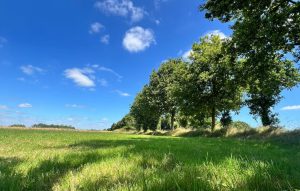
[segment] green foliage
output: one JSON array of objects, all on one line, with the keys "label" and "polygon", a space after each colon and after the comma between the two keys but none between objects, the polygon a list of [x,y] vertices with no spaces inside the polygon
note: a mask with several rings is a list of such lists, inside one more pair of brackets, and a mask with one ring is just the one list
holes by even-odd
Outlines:
[{"label": "green foliage", "polygon": [[[273,107],[282,99],[281,92],[286,89],[290,90],[300,82],[299,70],[295,67],[295,63],[287,59],[287,53],[294,53],[296,46],[287,43],[297,43],[300,39],[293,33],[298,30],[294,25],[299,21],[299,13],[293,12],[293,16],[275,12],[280,9],[290,13],[290,9],[281,8],[286,2],[280,5],[279,0],[263,3],[236,0],[232,1],[208,0],[206,4],[202,6],[202,10],[207,10],[207,18],[218,18],[225,22],[235,20],[233,28],[234,32],[232,38],[221,39],[218,35],[209,35],[202,38],[193,45],[189,62],[186,63],[179,59],[171,59],[161,65],[157,71],[153,71],[149,83],[136,98],[131,110],[132,115],[137,122],[136,127],[145,130],[150,129],[155,130],[159,121],[160,129],[169,129],[169,122],[165,117],[170,116],[170,128],[174,131],[174,123],[184,127],[201,128],[206,127],[209,118],[211,122],[213,132],[216,125],[216,118],[221,115],[221,125],[226,128],[231,122],[230,111],[237,111],[243,106],[248,106],[251,114],[256,118],[260,116],[263,126],[276,125],[279,121],[277,114],[272,111]],[[287,21],[294,24],[288,30],[287,25],[277,26],[289,36],[278,36],[282,31],[269,35],[268,30],[275,26],[263,25],[267,18],[270,25],[278,22]],[[289,1],[288,6],[294,10],[300,8],[300,2]],[[185,121],[181,120],[182,116],[186,117]],[[275,9],[274,14],[268,11]],[[257,18],[256,10],[261,18]]]},{"label": "green foliage", "polygon": [[[256,117],[260,117],[263,125],[274,125],[279,122],[276,114],[272,112],[272,108],[282,99],[281,94],[282,90],[291,88],[299,83],[299,71],[295,67],[295,63],[299,61],[300,55],[299,47],[300,43],[300,2],[291,0],[266,0],[262,1],[240,0],[208,0],[201,6],[201,10],[206,10],[206,18],[211,19],[217,18],[223,22],[231,22],[233,31],[232,40],[229,47],[232,53],[243,59],[240,69],[240,79],[244,79],[243,83],[247,89],[247,97],[246,104],[250,109],[250,113]],[[292,57],[296,58],[293,62],[287,59]]]},{"label": "green foliage", "polygon": [[12,127],[23,127],[23,128],[27,126],[23,124],[13,124],[9,126]]},{"label": "green foliage", "polygon": [[152,130],[156,130],[157,129],[157,125],[159,121],[159,117],[161,116],[159,105],[155,104],[154,94],[151,88],[147,85],[143,87],[143,89],[136,97],[132,106],[131,105],[130,115],[131,115],[135,118],[136,124],[136,128],[139,130],[144,129],[142,130],[147,131],[148,129]]},{"label": "green foliage", "polygon": [[153,91],[155,102],[159,108],[161,113],[164,115],[170,115],[171,120],[170,129],[174,129],[175,116],[178,111],[178,105],[176,101],[176,94],[175,96],[176,91],[175,90],[178,85],[181,85],[179,80],[180,78],[180,71],[186,67],[185,63],[181,60],[173,60],[171,59],[162,64],[159,68],[157,72],[154,71],[151,76],[150,79],[149,85],[152,91]]},{"label": "green foliage", "polygon": [[235,121],[231,123],[230,127],[240,129],[251,129],[251,126],[245,122],[239,121]]},{"label": "green foliage", "polygon": [[265,0],[261,1],[245,0],[207,0],[206,3],[201,6],[201,9],[206,11],[205,17],[209,19],[218,19],[223,22],[231,22],[233,31],[232,39],[236,49],[241,54],[246,55],[246,57],[251,57],[255,56],[252,52],[257,51],[262,53],[282,51],[283,54],[290,53],[299,59],[300,55],[299,47],[300,43],[300,2],[297,0]]},{"label": "green foliage", "polygon": [[49,124],[38,123],[40,124],[35,124],[31,126],[34,128],[48,128],[63,129],[74,129],[76,128],[71,126],[65,125],[56,125],[52,124],[48,125]]},{"label": "green foliage", "polygon": [[210,123],[213,131],[216,123],[215,118],[222,110],[239,110],[241,103],[242,91],[235,74],[234,66],[236,59],[226,50],[226,40],[222,40],[219,36],[207,36],[200,39],[200,42],[193,45],[192,54],[190,58],[191,59],[191,63],[188,68],[188,72],[185,78],[186,82],[182,84],[182,90],[179,99],[181,99],[183,113],[197,115],[203,119],[211,117],[212,122]]},{"label": "green foliage", "polygon": [[160,129],[163,130],[171,130],[170,118],[169,115],[164,115],[160,117]]},{"label": "green foliage", "polygon": [[124,115],[126,116],[122,118],[119,122],[112,124],[111,128],[110,129],[111,131],[123,128],[128,129],[134,129],[136,128],[136,124],[135,120],[133,116],[129,114],[126,114],[128,115]]},{"label": "green foliage", "polygon": [[187,128],[189,124],[189,120],[188,117],[184,116],[179,116],[178,119],[179,117],[178,122],[180,126],[180,127]]},{"label": "green foliage", "polygon": [[223,127],[225,128],[229,126],[232,122],[232,118],[230,114],[230,111],[225,111],[224,113],[223,111],[221,117],[220,122],[222,126]]},{"label": "green foliage", "polygon": [[276,116],[276,114],[272,113],[272,108],[282,99],[281,92],[285,89],[290,89],[296,85],[297,85],[300,80],[299,71],[295,68],[293,63],[281,57],[281,56],[277,54],[275,55],[265,55],[260,57],[259,58],[257,54],[257,59],[254,64],[245,66],[245,78],[248,82],[247,83],[247,97],[245,103],[249,108],[251,113],[255,116],[260,116],[263,126],[273,125],[277,124],[279,121]]}]

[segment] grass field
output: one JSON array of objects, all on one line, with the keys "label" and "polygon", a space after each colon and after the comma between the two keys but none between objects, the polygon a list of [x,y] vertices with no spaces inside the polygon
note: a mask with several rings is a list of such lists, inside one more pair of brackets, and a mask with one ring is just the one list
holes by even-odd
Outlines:
[{"label": "grass field", "polygon": [[139,135],[131,135],[110,133],[64,131],[34,130],[0,129],[0,190],[102,190],[231,190],[295,190],[300,189],[300,145],[258,140],[243,140],[224,138],[191,138],[163,137]]}]

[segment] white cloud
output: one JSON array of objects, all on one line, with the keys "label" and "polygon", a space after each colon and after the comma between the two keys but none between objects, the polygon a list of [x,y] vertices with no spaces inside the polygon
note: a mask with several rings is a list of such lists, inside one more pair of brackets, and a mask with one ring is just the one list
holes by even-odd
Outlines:
[{"label": "white cloud", "polygon": [[7,39],[3,37],[0,36],[0,47],[1,49],[4,45],[5,44],[7,43]]},{"label": "white cloud", "polygon": [[104,1],[99,1],[95,3],[95,7],[104,12],[115,15],[125,17],[130,17],[130,18],[132,22],[136,22],[142,20],[146,12],[145,10],[139,7],[134,6],[133,2],[130,0],[102,0]]},{"label": "white cloud", "polygon": [[94,87],[95,85],[95,83],[92,78],[94,77],[89,74],[92,74],[94,71],[92,69],[88,68],[81,69],[77,68],[73,68],[71,69],[67,69],[64,74],[66,78],[70,79],[79,86],[84,87]]},{"label": "white cloud", "polygon": [[206,32],[204,36],[214,36],[218,35],[221,39],[226,39],[227,37],[224,33],[219,30],[215,30],[211,31],[208,31],[207,34]]},{"label": "white cloud", "polygon": [[92,67],[100,71],[108,72],[114,75],[119,79],[117,80],[120,80],[124,77],[122,76],[115,71],[113,69],[97,65],[92,65]]},{"label": "white cloud", "polygon": [[300,105],[295,105],[291,106],[287,106],[282,108],[281,110],[300,110]]},{"label": "white cloud", "polygon": [[155,43],[155,39],[153,31],[150,29],[145,29],[141,27],[137,26],[138,27],[134,27],[128,30],[125,35],[123,40],[123,44],[124,48],[130,52],[137,52],[142,51],[151,46],[152,43]]},{"label": "white cloud", "polygon": [[32,108],[32,105],[28,103],[22,103],[17,106],[20,108]]},{"label": "white cloud", "polygon": [[27,65],[25,66],[21,66],[20,68],[23,73],[27,75],[32,75],[36,73],[40,73],[44,72],[44,70],[38,67],[36,67],[31,65]]},{"label": "white cloud", "polygon": [[160,24],[160,20],[156,19],[158,20],[155,20],[155,22],[158,26]]},{"label": "white cloud", "polygon": [[9,108],[5,105],[0,105],[0,110],[7,110]]},{"label": "white cloud", "polygon": [[107,35],[102,36],[100,40],[103,44],[109,44],[110,39],[110,35],[107,34]]},{"label": "white cloud", "polygon": [[182,54],[182,59],[185,61],[190,61],[190,57],[192,52],[194,51],[191,50],[189,50],[185,52]]},{"label": "white cloud", "polygon": [[115,90],[115,92],[119,94],[120,96],[124,97],[128,97],[131,95],[129,93],[123,92],[119,90]]},{"label": "white cloud", "polygon": [[89,33],[91,34],[98,33],[103,29],[104,29],[104,25],[100,24],[102,23],[96,22],[92,24],[91,24]]}]

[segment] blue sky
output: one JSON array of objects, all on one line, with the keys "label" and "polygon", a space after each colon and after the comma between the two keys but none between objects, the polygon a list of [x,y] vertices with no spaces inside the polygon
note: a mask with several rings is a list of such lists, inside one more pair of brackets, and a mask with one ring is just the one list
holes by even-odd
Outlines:
[{"label": "blue sky", "polygon": [[[217,21],[212,22],[204,19],[204,14],[197,11],[200,1],[196,0],[150,0],[146,1],[130,0],[53,0],[49,1],[31,0],[24,1],[10,0],[0,0],[0,86],[1,90],[0,99],[0,125],[7,125],[15,123],[30,125],[37,122],[68,124],[84,129],[101,129],[106,128],[123,117],[128,111],[134,97],[148,81],[151,71],[158,68],[162,61],[170,58],[187,56],[192,44],[202,36],[209,33],[216,33],[229,36],[231,32],[227,24],[222,24]],[[276,106],[275,111],[279,113],[283,125],[293,128],[298,127],[300,113],[299,88],[295,88],[290,92],[284,92],[285,99]],[[255,126],[260,125],[249,116],[247,109],[242,109],[241,113],[234,119],[241,119]]]}]

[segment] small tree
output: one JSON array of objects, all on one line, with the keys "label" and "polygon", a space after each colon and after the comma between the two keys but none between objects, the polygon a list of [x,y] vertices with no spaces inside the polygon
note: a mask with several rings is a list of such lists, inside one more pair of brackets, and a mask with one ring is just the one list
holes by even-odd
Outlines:
[{"label": "small tree", "polygon": [[157,72],[153,72],[150,78],[150,87],[152,90],[154,94],[154,99],[156,99],[156,103],[160,109],[161,113],[166,115],[169,114],[171,119],[171,124],[170,124],[172,131],[174,128],[175,116],[178,110],[178,106],[176,101],[175,88],[176,85],[179,84],[179,76],[177,75],[179,70],[183,69],[185,67],[185,63],[181,61],[183,60],[177,59],[171,59],[164,63],[160,66]]},{"label": "small tree", "polygon": [[212,36],[208,36],[201,38],[199,43],[195,43],[193,46],[191,58],[191,63],[189,67],[189,72],[187,76],[188,84],[184,89],[186,99],[184,103],[189,103],[190,107],[196,113],[204,114],[208,117],[211,117],[211,129],[214,130],[216,123],[216,117],[221,111],[228,110],[238,110],[241,104],[242,98],[241,88],[238,82],[234,67],[238,60],[229,53],[225,46],[227,42],[226,40],[222,40],[219,36],[214,35]]},{"label": "small tree", "polygon": [[161,116],[159,108],[155,102],[153,93],[147,84],[143,89],[136,97],[132,106],[131,107],[130,114],[134,117],[136,122],[136,126],[138,130],[142,129],[145,131],[149,130],[148,129],[152,130],[156,130],[158,122],[159,122],[159,117]]},{"label": "small tree", "polygon": [[296,85],[300,80],[299,76],[299,72],[291,61],[286,60],[279,54],[271,55],[263,54],[265,55],[256,54],[256,56],[251,58],[257,58],[254,60],[250,59],[245,63],[249,63],[251,61],[256,63],[243,68],[246,70],[246,74],[248,82],[247,95],[246,103],[250,109],[250,113],[261,118],[261,121],[264,126],[273,125],[279,122],[276,114],[272,112],[272,108],[282,99],[281,92],[285,89],[290,89]]},{"label": "small tree", "polygon": [[222,113],[220,121],[222,126],[222,127],[226,128],[227,127],[232,123],[232,118],[230,114],[230,111],[225,111],[223,112]]}]

